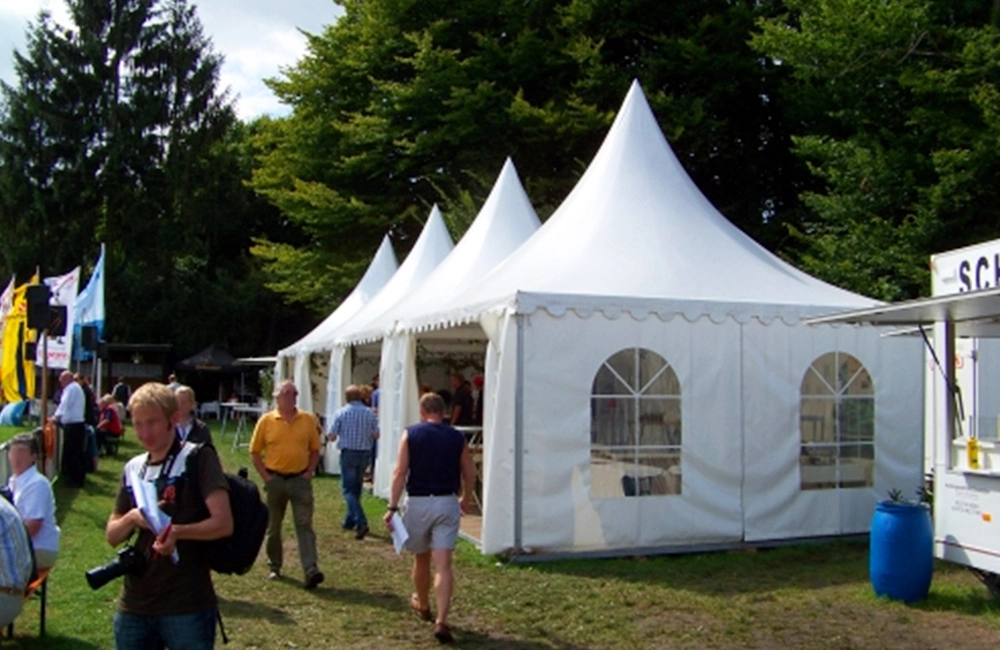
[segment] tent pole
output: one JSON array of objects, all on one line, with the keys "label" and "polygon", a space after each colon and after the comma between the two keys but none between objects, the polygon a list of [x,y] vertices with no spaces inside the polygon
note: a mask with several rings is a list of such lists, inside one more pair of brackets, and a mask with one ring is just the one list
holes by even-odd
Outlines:
[{"label": "tent pole", "polygon": [[515,394],[514,466],[514,555],[522,554],[523,548],[522,515],[523,499],[522,491],[523,487],[523,390],[524,368],[524,347],[523,314],[517,313],[515,317],[517,340]]}]

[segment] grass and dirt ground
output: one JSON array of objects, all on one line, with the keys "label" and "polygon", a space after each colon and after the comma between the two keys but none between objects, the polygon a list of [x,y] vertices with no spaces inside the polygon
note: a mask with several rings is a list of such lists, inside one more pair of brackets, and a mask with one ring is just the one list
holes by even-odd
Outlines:
[{"label": "grass and dirt ground", "polygon": [[[451,619],[459,648],[524,650],[649,648],[752,649],[816,648],[823,649],[978,650],[1000,644],[1000,606],[967,570],[952,564],[937,562],[929,599],[911,606],[875,598],[867,580],[867,543],[855,540],[754,551],[526,564],[512,564],[480,555],[472,545],[462,541],[456,555],[457,586]],[[215,581],[231,649],[326,648],[437,648],[430,624],[418,620],[409,610],[409,557],[396,555],[379,520],[386,504],[369,496],[364,502],[374,533],[361,542],[339,528],[344,509],[336,477],[322,476],[315,479],[315,526],[325,583],[314,591],[304,591],[290,512],[285,519],[285,578],[269,583],[263,553],[256,567],[245,576],[218,576]],[[2,641],[2,647],[33,649],[75,649],[112,648],[111,621],[120,585],[116,582],[91,592],[84,579],[84,571],[112,559],[114,552],[104,541],[103,531],[124,460],[141,450],[130,430],[117,458],[102,459],[98,473],[90,475],[85,489],[71,489],[55,484],[63,541],[60,559],[50,576],[46,638],[38,639],[39,601],[34,598],[16,622],[15,639]],[[231,471],[250,464],[246,449],[231,450],[228,437],[218,445],[225,467]],[[9,438],[17,429],[3,428],[0,439]]]}]

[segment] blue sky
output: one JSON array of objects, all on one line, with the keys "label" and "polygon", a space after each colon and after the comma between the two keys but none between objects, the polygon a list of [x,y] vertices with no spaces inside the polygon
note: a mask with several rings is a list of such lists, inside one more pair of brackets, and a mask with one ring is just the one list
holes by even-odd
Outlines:
[{"label": "blue sky", "polygon": [[[205,30],[213,42],[215,50],[225,56],[221,81],[237,98],[237,111],[241,118],[252,118],[263,114],[280,115],[289,112],[277,100],[263,83],[263,79],[279,75],[279,68],[293,65],[306,51],[306,41],[299,29],[318,34],[325,26],[334,23],[343,10],[331,0],[202,0],[193,2]],[[12,84],[17,81],[13,72],[13,49],[24,51],[26,29],[42,9],[49,10],[58,22],[65,23],[67,14],[63,0],[0,0],[0,79]]]}]

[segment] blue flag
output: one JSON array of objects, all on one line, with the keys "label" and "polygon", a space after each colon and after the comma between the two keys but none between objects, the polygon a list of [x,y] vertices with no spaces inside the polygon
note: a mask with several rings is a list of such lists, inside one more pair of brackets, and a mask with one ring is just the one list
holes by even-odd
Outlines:
[{"label": "blue flag", "polygon": [[94,326],[97,330],[97,340],[102,340],[105,320],[105,290],[104,286],[105,252],[105,247],[102,243],[100,255],[88,284],[76,297],[75,310],[73,359],[80,361],[90,360],[93,356],[93,352],[83,349],[81,338],[81,333],[84,326]]}]

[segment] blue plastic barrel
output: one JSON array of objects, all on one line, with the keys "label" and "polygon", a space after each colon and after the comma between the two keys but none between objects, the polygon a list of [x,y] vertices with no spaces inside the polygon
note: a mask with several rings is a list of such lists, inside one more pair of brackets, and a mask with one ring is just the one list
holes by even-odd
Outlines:
[{"label": "blue plastic barrel", "polygon": [[927,596],[933,572],[933,531],[929,510],[925,505],[885,501],[877,504],[870,530],[870,579],[876,595],[909,603],[923,599]]}]

